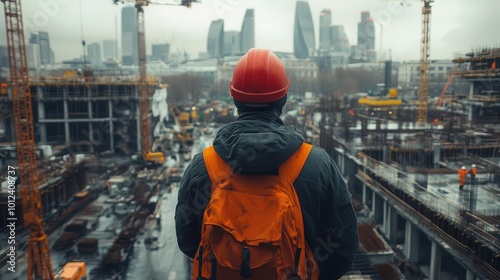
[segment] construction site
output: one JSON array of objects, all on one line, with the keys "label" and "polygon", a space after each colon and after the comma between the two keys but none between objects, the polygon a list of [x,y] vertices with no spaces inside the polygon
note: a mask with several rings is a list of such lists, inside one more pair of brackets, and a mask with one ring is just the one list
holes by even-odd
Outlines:
[{"label": "construction site", "polygon": [[[185,168],[193,156],[211,144],[219,127],[235,119],[235,108],[216,99],[190,107],[167,104],[168,85],[147,74],[144,40],[144,27],[139,27],[139,76],[59,76],[30,79],[27,71],[19,0],[4,0],[9,33],[10,81],[1,89],[0,102],[1,126],[5,132],[0,147],[2,184],[0,191],[0,279],[192,279],[191,262],[177,247],[173,217],[179,184]],[[352,268],[342,279],[475,280],[500,279],[500,68],[500,46],[472,47],[470,52],[455,55],[453,69],[448,72],[448,82],[437,100],[428,99],[428,17],[431,1],[423,1],[423,36],[420,83],[418,100],[403,100],[387,74],[382,97],[365,97],[339,93],[298,102],[290,100],[284,113],[285,124],[293,125],[302,132],[308,142],[324,148],[335,161],[349,186],[358,220],[360,247]],[[138,22],[143,22],[142,1],[137,1]],[[456,82],[468,85],[468,91],[459,91]],[[386,73],[391,73],[391,61],[385,61]],[[459,169],[467,174],[461,182]],[[189,7],[192,1],[183,1],[182,5]]]}]

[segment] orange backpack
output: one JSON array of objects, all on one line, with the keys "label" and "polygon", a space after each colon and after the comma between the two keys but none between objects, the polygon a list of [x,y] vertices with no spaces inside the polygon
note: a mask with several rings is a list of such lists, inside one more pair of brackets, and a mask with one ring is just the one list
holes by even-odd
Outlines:
[{"label": "orange backpack", "polygon": [[319,271],[310,249],[305,240],[302,214],[299,202],[293,183],[301,170],[313,146],[305,142],[290,158],[279,167],[279,176],[275,175],[233,174],[231,167],[217,154],[212,146],[203,150],[203,158],[212,183],[210,200],[204,213],[200,245],[193,261],[193,280],[216,280],[255,279],[264,280],[291,279],[295,280],[318,279]]}]

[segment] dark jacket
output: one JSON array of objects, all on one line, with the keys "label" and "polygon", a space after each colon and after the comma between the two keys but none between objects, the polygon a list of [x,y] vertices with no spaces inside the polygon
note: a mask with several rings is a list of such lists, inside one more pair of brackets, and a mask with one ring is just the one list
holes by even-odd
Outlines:
[{"label": "dark jacket", "polygon": [[[303,214],[306,240],[312,251],[320,269],[320,279],[337,279],[350,269],[358,247],[357,220],[351,202],[351,195],[334,161],[322,148],[314,147],[294,184],[300,203]],[[236,121],[224,126],[218,131],[213,144],[217,153],[238,172],[249,173],[264,173],[273,172],[297,150],[304,140],[303,136],[293,127],[285,125],[275,113],[265,111],[242,113]],[[200,240],[201,226],[204,210],[210,197],[211,183],[201,154],[196,154],[183,174],[178,195],[175,218],[178,247],[188,256],[194,258]]]}]

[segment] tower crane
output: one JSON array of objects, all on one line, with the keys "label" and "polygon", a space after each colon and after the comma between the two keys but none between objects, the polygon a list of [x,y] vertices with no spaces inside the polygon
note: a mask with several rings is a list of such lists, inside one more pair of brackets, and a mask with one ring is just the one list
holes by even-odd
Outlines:
[{"label": "tower crane", "polygon": [[[145,42],[144,6],[148,6],[150,4],[175,5],[180,5],[178,4],[158,3],[154,3],[148,0],[113,0],[115,4],[118,2],[130,2],[134,3],[137,10],[136,18],[137,22],[138,50],[139,79],[138,83],[139,95],[139,105],[141,128],[141,151],[142,157],[145,161],[159,163],[163,163],[164,157],[162,152],[150,152],[150,133],[149,110],[149,97],[147,81],[146,43]],[[190,8],[193,1],[182,0],[181,5]]]},{"label": "tower crane", "polygon": [[24,224],[29,229],[30,233],[27,246],[28,280],[35,279],[54,279],[54,275],[49,250],[47,236],[43,230],[41,197],[40,197],[38,177],[32,108],[25,40],[23,26],[21,0],[0,0],[4,3],[5,11],[8,52],[10,71],[10,80],[12,99],[12,106],[18,166],[19,187],[22,206]]},{"label": "tower crane", "polygon": [[423,0],[424,4],[422,8],[422,24],[421,45],[420,64],[419,87],[418,117],[417,122],[424,125],[427,121],[428,102],[429,86],[429,68],[428,64],[430,40],[430,24],[431,8],[431,4],[435,0]]}]

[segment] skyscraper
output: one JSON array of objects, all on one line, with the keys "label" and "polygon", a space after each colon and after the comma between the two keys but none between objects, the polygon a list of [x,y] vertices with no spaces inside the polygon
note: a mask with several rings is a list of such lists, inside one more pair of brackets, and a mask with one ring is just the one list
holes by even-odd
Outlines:
[{"label": "skyscraper", "polygon": [[46,32],[40,31],[38,35],[38,42],[40,54],[40,64],[43,65],[49,65],[51,62],[51,50],[50,45],[49,34]]},{"label": "skyscraper", "polygon": [[103,56],[104,60],[110,59],[113,60],[117,58],[118,56],[116,53],[116,41],[114,40],[106,39],[108,40],[103,40]]},{"label": "skyscraper", "polygon": [[312,55],[315,49],[315,38],[313,22],[308,2],[304,1],[297,1],[296,6],[295,16],[294,33],[294,53],[297,58],[302,59],[308,58],[311,54]]},{"label": "skyscraper", "polygon": [[8,46],[7,48],[7,45],[0,45],[0,67],[9,67]]},{"label": "skyscraper", "polygon": [[138,48],[137,33],[137,29],[136,8],[132,6],[122,8],[122,65],[138,65]]},{"label": "skyscraper", "polygon": [[164,61],[164,62],[168,61],[169,50],[170,48],[170,44],[166,43],[162,44],[153,44],[152,47],[152,59],[155,61]]},{"label": "skyscraper", "polygon": [[343,26],[341,25],[334,25],[329,28],[331,41],[331,46],[333,50],[333,51],[348,54],[350,50],[349,42]]},{"label": "skyscraper", "polygon": [[319,23],[320,27],[319,32],[319,41],[320,49],[329,49],[331,46],[330,28],[332,19],[331,11],[327,9],[323,9],[320,13]]},{"label": "skyscraper", "polygon": [[224,42],[223,51],[225,56],[228,55],[236,55],[241,53],[241,48],[240,41],[241,35],[240,37],[240,32],[236,31],[225,31],[224,34]]},{"label": "skyscraper", "polygon": [[255,47],[255,41],[254,36],[255,38],[254,23],[254,9],[247,9],[243,20],[240,36],[240,40],[241,48],[240,52],[242,53],[246,53],[249,49]]},{"label": "skyscraper", "polygon": [[359,52],[362,57],[371,62],[375,61],[374,55],[375,53],[375,32],[373,20],[370,16],[370,13],[367,11],[363,11],[361,14],[361,22],[358,23],[358,41],[357,43]]},{"label": "skyscraper", "polygon": [[26,54],[28,66],[30,69],[37,68],[40,66],[40,57],[39,44],[29,43],[27,44],[26,45]]},{"label": "skyscraper", "polygon": [[214,57],[219,58],[223,56],[224,34],[224,21],[221,19],[217,20],[215,20],[211,23],[208,34],[207,45],[207,51],[210,57]]},{"label": "skyscraper", "polygon": [[98,43],[92,43],[87,45],[87,50],[88,60],[91,65],[97,66],[102,64],[102,58],[101,45]]}]

